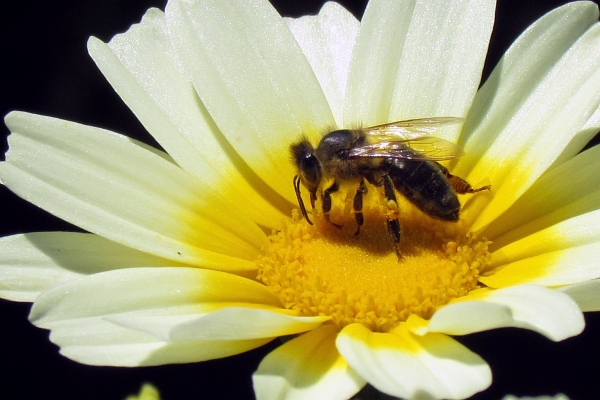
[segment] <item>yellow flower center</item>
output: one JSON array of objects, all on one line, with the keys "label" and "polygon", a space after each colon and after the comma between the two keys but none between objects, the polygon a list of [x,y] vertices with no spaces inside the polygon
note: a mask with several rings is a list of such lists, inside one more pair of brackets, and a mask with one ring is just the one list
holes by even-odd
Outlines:
[{"label": "yellow flower center", "polygon": [[280,230],[272,233],[269,244],[264,250],[264,255],[257,260],[258,278],[275,292],[287,308],[307,316],[328,315],[339,328],[356,321],[375,331],[386,331],[412,314],[428,319],[438,308],[478,287],[478,275],[489,262],[488,241],[476,238],[462,222],[450,223],[432,219],[406,201],[400,199],[401,251],[402,259],[398,260],[388,235],[384,207],[379,191],[373,188],[365,198],[363,210],[365,223],[356,237],[357,227],[352,209],[352,191],[343,189],[335,195],[330,220],[342,228],[336,227],[317,211],[313,212],[313,225],[299,218],[297,210],[284,222]]}]

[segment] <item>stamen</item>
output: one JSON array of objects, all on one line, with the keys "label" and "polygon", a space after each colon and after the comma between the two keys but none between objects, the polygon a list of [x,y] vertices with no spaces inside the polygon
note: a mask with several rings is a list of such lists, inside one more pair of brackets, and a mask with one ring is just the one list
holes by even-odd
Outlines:
[{"label": "stamen", "polygon": [[286,308],[297,311],[301,316],[327,315],[340,327],[357,321],[374,331],[386,331],[412,314],[428,319],[438,308],[478,287],[478,275],[489,262],[488,241],[476,238],[461,222],[453,223],[438,221],[427,216],[406,201],[400,201],[400,219],[402,230],[400,248],[403,258],[399,260],[390,241],[386,226],[385,209],[378,200],[372,199],[363,206],[364,224],[356,237],[356,221],[351,211],[351,204],[336,202],[329,215],[330,222],[320,213],[313,213],[314,225],[309,225],[305,219],[300,219],[297,211],[283,223],[281,229],[270,236],[270,243],[257,263],[259,270],[258,277],[279,296]]}]

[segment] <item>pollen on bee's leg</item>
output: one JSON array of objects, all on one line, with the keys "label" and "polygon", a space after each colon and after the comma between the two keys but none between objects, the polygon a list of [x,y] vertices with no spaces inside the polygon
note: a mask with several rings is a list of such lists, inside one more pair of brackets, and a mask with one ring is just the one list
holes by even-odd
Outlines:
[{"label": "pollen on bee's leg", "polygon": [[386,207],[387,208],[386,213],[386,217],[389,219],[398,219],[399,217],[399,208],[396,202],[396,201],[391,200],[387,202]]},{"label": "pollen on bee's leg", "polygon": [[[286,308],[307,316],[321,315],[330,316],[333,323],[341,327],[354,322],[360,323],[375,331],[385,331],[414,314],[427,319],[441,306],[478,288],[478,275],[489,263],[488,242],[473,235],[460,223],[445,222],[431,219],[402,198],[398,207],[392,207],[390,216],[397,216],[400,209],[399,219],[388,219],[388,208],[382,198],[376,195],[366,196],[363,208],[364,223],[359,236],[355,236],[356,225],[352,204],[354,193],[352,188],[346,204],[334,201],[330,213],[333,219],[344,226],[340,229],[333,227],[322,213],[314,213],[314,225],[310,225],[295,212],[292,217],[283,221],[281,229],[272,233],[262,256],[257,260],[258,278],[278,296]],[[402,228],[402,236],[397,251],[390,242],[389,221]],[[399,260],[398,251],[403,255]]]}]

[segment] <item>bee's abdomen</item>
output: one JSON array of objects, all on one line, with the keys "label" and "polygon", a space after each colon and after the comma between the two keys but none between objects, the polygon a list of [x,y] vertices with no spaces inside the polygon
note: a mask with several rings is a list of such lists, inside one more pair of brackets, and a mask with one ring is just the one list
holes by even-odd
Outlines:
[{"label": "bee's abdomen", "polygon": [[460,207],[460,203],[454,190],[442,172],[433,162],[409,160],[392,159],[387,161],[387,172],[392,180],[394,187],[412,203],[428,215],[435,218],[448,221],[456,221],[459,219]]}]

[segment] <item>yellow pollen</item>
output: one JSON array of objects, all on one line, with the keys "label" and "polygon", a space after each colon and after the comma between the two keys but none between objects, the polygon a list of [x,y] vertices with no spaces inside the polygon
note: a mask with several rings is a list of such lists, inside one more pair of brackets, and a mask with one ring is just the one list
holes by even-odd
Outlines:
[{"label": "yellow pollen", "polygon": [[[340,228],[329,222],[321,213],[313,212],[313,225],[299,218],[297,210],[284,221],[280,230],[273,232],[263,255],[257,260],[258,278],[273,290],[287,308],[306,316],[326,315],[332,317],[332,322],[340,327],[357,321],[374,331],[385,332],[414,313],[427,320],[441,306],[478,288],[478,274],[489,264],[488,241],[476,238],[461,222],[449,223],[432,219],[407,202],[399,199],[399,210],[382,206],[381,198],[368,195],[363,210],[365,223],[356,237],[357,226],[350,201],[335,202],[329,217]],[[386,213],[390,216],[398,213],[402,230],[400,248],[402,259],[398,259],[389,238],[386,223]]]}]

